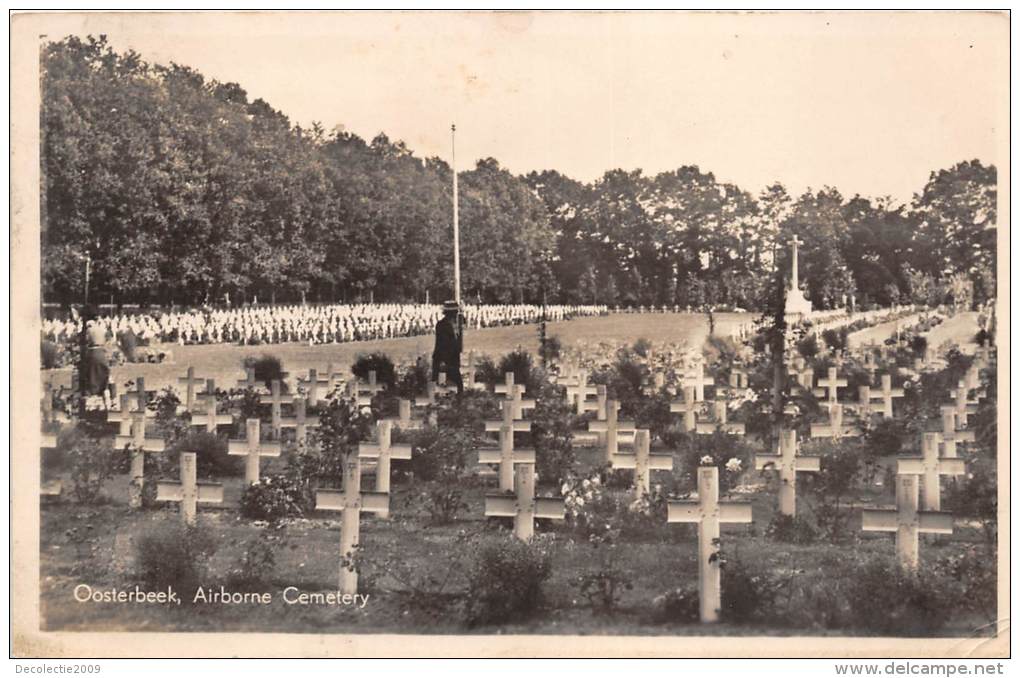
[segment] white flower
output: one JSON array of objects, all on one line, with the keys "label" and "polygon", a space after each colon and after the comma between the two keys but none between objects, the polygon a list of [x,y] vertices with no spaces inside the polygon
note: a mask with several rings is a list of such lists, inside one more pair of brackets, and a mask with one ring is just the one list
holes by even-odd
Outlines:
[{"label": "white flower", "polygon": [[367,406],[362,406],[360,410],[360,413],[364,415],[371,415],[371,407],[366,405]]},{"label": "white flower", "polygon": [[581,497],[577,497],[575,501],[576,505],[576,506],[581,507],[584,505],[584,501]]},{"label": "white flower", "polygon": [[589,489],[591,485],[591,481],[585,478],[582,482],[582,487],[585,489]]},{"label": "white flower", "polygon": [[700,461],[701,465],[712,465],[713,463],[713,459],[710,455],[706,455],[702,457]]},{"label": "white flower", "polygon": [[569,493],[570,489],[570,487],[568,483],[564,483],[561,488],[561,494],[565,495]]},{"label": "white flower", "polygon": [[740,459],[734,457],[727,461],[726,465],[726,469],[731,472],[737,472],[741,470],[742,464]]},{"label": "white flower", "polygon": [[596,476],[597,477],[593,477],[591,481],[593,485],[597,487],[600,486],[600,478]]}]

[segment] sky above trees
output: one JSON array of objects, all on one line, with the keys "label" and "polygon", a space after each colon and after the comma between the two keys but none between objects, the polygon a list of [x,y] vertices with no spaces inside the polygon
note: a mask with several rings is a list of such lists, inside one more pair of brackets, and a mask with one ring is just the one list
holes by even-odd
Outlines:
[{"label": "sky above trees", "polygon": [[421,157],[449,157],[449,124],[458,122],[458,168],[470,169],[479,158],[494,157],[515,175],[552,168],[581,181],[592,181],[612,169],[642,169],[647,175],[672,170],[681,162],[711,168],[718,178],[756,193],[779,180],[794,194],[835,184],[846,195],[891,196],[896,203],[908,203],[934,168],[948,167],[966,157],[1002,165],[998,154],[1009,121],[995,119],[1005,96],[1008,19],[991,14],[655,14],[371,14],[233,16],[226,23],[209,15],[90,18],[89,33],[108,33],[111,46],[122,52],[132,48],[149,62],[187,64],[212,79],[241,83],[252,99],[263,98],[297,124],[342,128],[368,140],[381,132],[403,141]]}]

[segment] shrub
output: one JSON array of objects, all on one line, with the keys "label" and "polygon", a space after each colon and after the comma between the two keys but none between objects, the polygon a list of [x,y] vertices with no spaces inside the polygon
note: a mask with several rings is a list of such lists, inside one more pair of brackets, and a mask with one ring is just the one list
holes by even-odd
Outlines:
[{"label": "shrub", "polygon": [[577,461],[572,442],[572,429],[573,417],[570,407],[559,394],[558,390],[543,381],[537,396],[536,407],[532,416],[531,440],[536,453],[536,470],[539,475],[539,482],[557,484],[572,473]]},{"label": "shrub", "polygon": [[209,559],[216,550],[216,540],[202,525],[185,526],[176,520],[166,520],[157,524],[140,536],[136,544],[136,572],[142,583],[152,590],[171,588],[180,593],[182,601],[190,602],[196,589],[202,586]]},{"label": "shrub", "polygon": [[412,456],[409,467],[416,479],[427,482],[440,480],[450,483],[456,482],[475,459],[477,449],[481,441],[478,435],[466,428],[443,429],[428,427],[415,433],[412,438]]},{"label": "shrub", "polygon": [[900,419],[889,419],[884,417],[866,429],[864,438],[865,442],[865,450],[869,452],[871,457],[892,456],[898,455],[902,451],[904,444],[911,436],[906,422]]},{"label": "shrub", "polygon": [[392,388],[396,383],[396,372],[393,362],[386,354],[378,352],[365,355],[358,355],[351,368],[352,373],[359,379],[367,382],[371,371],[375,371],[377,382],[383,384],[388,388]]},{"label": "shrub", "polygon": [[656,597],[652,601],[652,619],[657,623],[690,623],[698,621],[700,613],[698,592],[696,588],[676,588]]},{"label": "shrub", "polygon": [[465,490],[455,481],[437,480],[423,483],[416,483],[416,487],[423,488],[416,494],[409,494],[406,498],[404,504],[407,509],[423,509],[428,516],[429,523],[436,525],[443,525],[451,523],[461,511],[467,510],[469,506],[465,500]]},{"label": "shrub", "polygon": [[266,476],[245,488],[240,499],[240,513],[243,517],[254,520],[263,520],[274,523],[288,517],[302,515],[305,496],[304,487],[292,477],[278,474]]},{"label": "shrub", "polygon": [[270,354],[264,354],[260,357],[250,356],[245,357],[241,366],[246,370],[253,369],[255,378],[263,383],[267,388],[271,388],[273,380],[279,380],[281,384],[281,390],[286,391],[287,386],[284,380],[285,373],[283,364],[280,358]]},{"label": "shrub", "polygon": [[468,569],[468,585],[465,600],[465,620],[470,627],[513,622],[527,619],[537,611],[543,600],[542,587],[552,574],[551,560],[549,555],[540,545],[524,542],[509,536],[498,540],[483,542],[474,555]]},{"label": "shrub", "polygon": [[847,338],[848,334],[846,328],[830,328],[822,331],[822,337],[825,344],[831,351],[842,351],[846,349],[847,345]]},{"label": "shrub", "polygon": [[498,368],[492,358],[488,355],[484,355],[476,358],[475,367],[475,380],[491,388],[494,384],[502,382],[505,376],[500,374]]},{"label": "shrub", "polygon": [[413,400],[414,397],[424,392],[428,383],[431,379],[431,375],[429,363],[425,358],[419,357],[414,364],[409,366],[402,371],[397,378],[396,387],[397,393],[399,397]]},{"label": "shrub", "polygon": [[821,457],[820,472],[807,475],[804,482],[813,500],[813,507],[817,526],[824,537],[835,543],[845,540],[852,532],[851,525],[853,496],[863,476],[873,472],[875,467],[863,459],[861,445],[851,442],[822,443],[805,450],[806,454],[819,452]]},{"label": "shrub", "polygon": [[587,600],[591,608],[598,614],[609,614],[618,605],[624,591],[632,590],[633,586],[630,575],[622,569],[615,567],[609,567],[585,572],[577,576],[571,584],[578,589],[579,595]]},{"label": "shrub", "polygon": [[806,359],[812,359],[818,354],[819,350],[817,339],[812,333],[797,341],[797,351]]},{"label": "shrub", "polygon": [[277,563],[276,558],[277,552],[284,543],[282,529],[274,526],[270,526],[261,530],[259,534],[246,542],[244,549],[234,566],[227,574],[227,586],[232,589],[242,591],[255,591],[264,590],[274,579]]},{"label": "shrub", "polygon": [[[172,447],[173,452],[195,452],[198,474],[205,477],[236,476],[242,472],[243,458],[236,456],[229,456],[227,441],[213,433],[203,431],[190,433],[178,440]],[[178,465],[176,454],[169,457],[174,465]]]},{"label": "shrub", "polygon": [[651,353],[653,346],[652,342],[646,338],[643,337],[636,340],[632,346],[632,352],[643,358],[647,358]]},{"label": "shrub", "polygon": [[942,628],[961,602],[961,591],[958,585],[930,566],[922,566],[916,571],[904,570],[892,558],[874,557],[841,574],[846,578],[847,608],[849,612],[849,623],[854,628],[876,632],[885,635],[911,636],[932,634]]},{"label": "shrub", "polygon": [[506,355],[500,360],[497,371],[496,383],[504,383],[506,372],[512,372],[514,376],[514,383],[526,385],[528,394],[537,392],[539,385],[531,354],[522,349],[518,349]]},{"label": "shrub", "polygon": [[817,530],[811,522],[800,516],[792,516],[776,513],[765,530],[765,536],[776,541],[795,544],[809,544],[815,541],[817,537]]},{"label": "shrub", "polygon": [[335,487],[341,487],[345,459],[352,454],[357,454],[357,444],[369,440],[375,421],[369,408],[358,408],[352,399],[336,391],[321,407],[319,415],[320,426],[309,434],[309,441],[303,453],[293,456],[289,461],[292,473],[303,482],[309,483],[315,478]]},{"label": "shrub", "polygon": [[720,551],[719,556],[721,560],[722,606],[719,617],[726,622],[743,623],[773,618],[778,599],[790,582],[775,576],[759,563],[749,564],[742,559],[728,558]]},{"label": "shrub", "polygon": [[93,504],[99,501],[103,484],[114,472],[116,456],[110,441],[93,438],[76,428],[70,430],[66,437],[58,446],[66,451],[73,487],[73,493],[76,500],[83,504]]}]

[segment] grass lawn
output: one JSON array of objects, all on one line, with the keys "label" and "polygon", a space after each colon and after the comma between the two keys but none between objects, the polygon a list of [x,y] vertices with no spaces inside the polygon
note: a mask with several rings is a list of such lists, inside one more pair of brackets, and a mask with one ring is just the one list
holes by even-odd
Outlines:
[{"label": "grass lawn", "polygon": [[[145,377],[147,390],[160,389],[168,385],[177,386],[177,379],[192,365],[200,378],[213,378],[221,388],[232,387],[235,381],[244,376],[241,364],[244,358],[268,353],[278,356],[293,377],[314,368],[325,370],[329,364],[346,369],[359,354],[381,351],[389,355],[394,362],[413,362],[418,355],[431,355],[434,341],[432,334],[414,337],[312,346],[296,343],[250,346],[227,344],[199,345],[165,345],[173,354],[173,361],[159,364],[124,364],[111,369],[111,380],[120,386],[138,377]],[[564,346],[603,341],[631,343],[641,337],[657,343],[686,341],[692,345],[701,346],[708,331],[707,317],[700,314],[675,313],[621,314],[548,323],[547,336],[559,338]],[[520,346],[534,353],[538,347],[538,324],[466,330],[464,361],[468,351],[496,356],[510,352]],[[716,314],[717,332],[726,333],[736,325],[754,319],[756,315],[744,313]],[[69,377],[70,368],[43,371],[43,381]]]}]

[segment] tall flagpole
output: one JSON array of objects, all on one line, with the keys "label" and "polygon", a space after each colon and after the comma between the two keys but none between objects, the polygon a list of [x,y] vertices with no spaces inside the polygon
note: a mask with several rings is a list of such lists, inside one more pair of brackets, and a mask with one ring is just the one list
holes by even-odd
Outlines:
[{"label": "tall flagpole", "polygon": [[455,146],[455,135],[456,129],[455,124],[451,124],[451,138],[453,181],[453,235],[454,257],[454,299],[459,304],[461,299],[460,292],[460,268],[459,245],[458,182],[456,163]]}]

